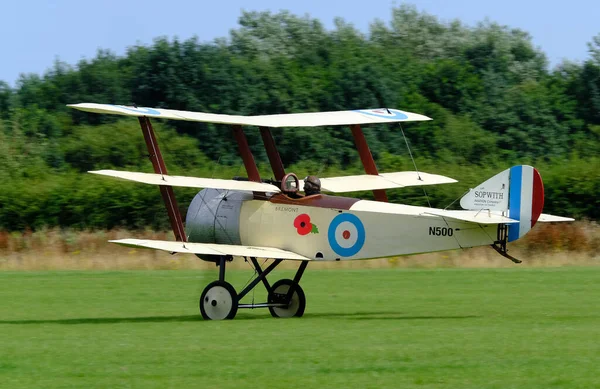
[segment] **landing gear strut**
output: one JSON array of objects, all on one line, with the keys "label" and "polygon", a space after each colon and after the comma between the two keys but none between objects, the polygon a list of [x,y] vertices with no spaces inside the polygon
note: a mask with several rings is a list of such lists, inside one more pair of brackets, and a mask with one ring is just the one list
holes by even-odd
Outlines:
[{"label": "landing gear strut", "polygon": [[[269,292],[268,299],[270,306],[268,307],[270,312],[273,317],[283,318],[292,317],[301,317],[303,314],[305,309],[306,301],[304,293],[302,289],[299,285],[288,279],[281,279],[274,284]],[[288,293],[291,292],[291,298],[288,298]]]},{"label": "landing gear strut", "polygon": [[[225,272],[226,262],[232,260],[232,256],[221,256],[218,261],[219,271],[219,280],[210,283],[204,290],[200,298],[199,305],[202,317],[206,320],[214,320],[233,319],[239,308],[268,308],[272,316],[284,318],[291,317],[302,317],[306,304],[305,294],[299,284],[308,262],[302,260],[293,280],[287,279],[281,279],[271,286],[267,279],[267,275],[281,263],[282,259],[277,259],[263,270],[255,257],[249,257],[258,275],[238,294],[233,286],[225,281]],[[262,282],[268,293],[268,301],[264,303],[239,304],[240,300]]]}]

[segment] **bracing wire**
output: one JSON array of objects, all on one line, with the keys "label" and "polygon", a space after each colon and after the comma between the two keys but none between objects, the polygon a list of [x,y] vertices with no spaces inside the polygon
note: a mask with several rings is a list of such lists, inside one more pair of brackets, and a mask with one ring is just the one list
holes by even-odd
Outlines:
[{"label": "bracing wire", "polygon": [[457,201],[466,195],[469,191],[468,189],[467,191],[466,191],[461,195],[454,200],[448,205],[443,209],[446,210],[451,206]]},{"label": "bracing wire", "polygon": [[[403,137],[410,157],[416,172],[419,180],[423,182],[423,180],[420,175],[416,162],[413,156],[406,136],[403,130],[401,123],[399,123],[399,127],[401,131]],[[424,187],[422,187],[422,189],[429,207],[432,208],[431,203],[428,195]]]},{"label": "bracing wire", "polygon": [[402,127],[401,123],[399,123],[399,127],[400,129],[409,153],[409,155],[412,161],[419,180],[423,181],[422,180],[422,179],[419,172],[411,150],[409,144]]},{"label": "bracing wire", "polygon": [[323,171],[328,165],[328,159],[326,156],[323,160],[322,164],[321,162],[321,167],[319,169],[317,173],[317,176],[320,176]]},{"label": "bracing wire", "polygon": [[[245,260],[248,264],[254,271],[253,273],[243,286],[242,290],[248,285],[255,276],[258,276],[258,270],[252,265],[251,265],[246,256]],[[254,306],[255,300],[255,289],[257,288],[253,288],[252,291],[252,304],[250,305]],[[264,267],[265,263],[269,260],[265,258],[261,266]]]},{"label": "bracing wire", "polygon": [[422,187],[423,192],[427,201],[429,208],[432,208],[432,206],[430,202],[430,200],[426,191],[424,187]]}]

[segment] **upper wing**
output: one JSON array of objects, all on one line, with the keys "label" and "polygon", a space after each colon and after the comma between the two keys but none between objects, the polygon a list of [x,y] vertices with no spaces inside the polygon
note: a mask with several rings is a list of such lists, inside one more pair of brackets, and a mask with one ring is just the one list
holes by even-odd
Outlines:
[{"label": "upper wing", "polygon": [[83,111],[98,113],[132,116],[138,117],[143,116],[168,119],[228,124],[270,127],[307,127],[364,124],[421,121],[431,120],[431,118],[419,114],[386,108],[361,110],[325,112],[246,116],[205,113],[164,109],[90,103],[70,104],[69,107]]},{"label": "upper wing", "polygon": [[435,174],[411,172],[407,172],[380,173],[379,175],[361,175],[325,178],[320,178],[322,190],[329,192],[339,193],[369,190],[387,189],[398,188],[413,186],[432,185],[458,182],[451,178]]},{"label": "upper wing", "polygon": [[206,178],[178,176],[173,176],[148,173],[133,172],[109,170],[100,170],[98,171],[89,171],[89,173],[97,174],[143,183],[157,185],[163,185],[181,187],[206,188],[210,188],[230,190],[244,190],[262,192],[278,192],[281,190],[274,185],[256,182]]},{"label": "upper wing", "polygon": [[244,246],[238,245],[215,244],[180,242],[156,240],[122,239],[120,240],[112,240],[108,242],[130,247],[138,247],[162,250],[174,253],[183,253],[213,255],[227,255],[249,257],[298,260],[307,261],[311,259],[290,251],[269,247]]}]

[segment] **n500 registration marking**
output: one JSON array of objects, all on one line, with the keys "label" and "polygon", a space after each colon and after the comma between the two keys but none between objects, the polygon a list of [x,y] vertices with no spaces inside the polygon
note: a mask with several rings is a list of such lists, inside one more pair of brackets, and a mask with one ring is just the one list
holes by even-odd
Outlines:
[{"label": "n500 registration marking", "polygon": [[453,236],[453,229],[449,227],[429,227],[429,235],[438,236]]}]

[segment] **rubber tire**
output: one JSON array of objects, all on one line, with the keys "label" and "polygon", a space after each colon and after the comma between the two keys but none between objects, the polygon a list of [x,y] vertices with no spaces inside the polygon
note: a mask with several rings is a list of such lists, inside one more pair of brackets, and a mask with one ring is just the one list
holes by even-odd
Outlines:
[{"label": "rubber tire", "polygon": [[[236,315],[238,308],[238,299],[237,294],[234,287],[230,284],[224,281],[218,281],[218,280],[209,284],[204,290],[201,295],[199,302],[200,313],[205,320],[229,320],[233,319]],[[207,295],[213,287],[219,287],[223,288],[228,292],[231,299],[231,307],[229,311],[224,317],[220,317],[216,316],[210,317],[211,311],[207,312],[204,302],[208,303],[209,302],[204,300],[207,299]]]},{"label": "rubber tire", "polygon": [[[272,316],[277,318],[298,317],[302,317],[304,313],[306,305],[306,300],[304,292],[300,285],[295,283],[289,279],[281,279],[271,286],[268,296],[268,302],[271,303],[275,302],[274,293],[277,292],[282,294],[287,292],[293,284],[295,289],[292,297],[291,306],[295,306],[294,302],[297,301],[297,308],[294,313],[288,312],[289,308],[281,308],[269,307],[269,310]],[[288,313],[283,316],[282,313]]]}]

